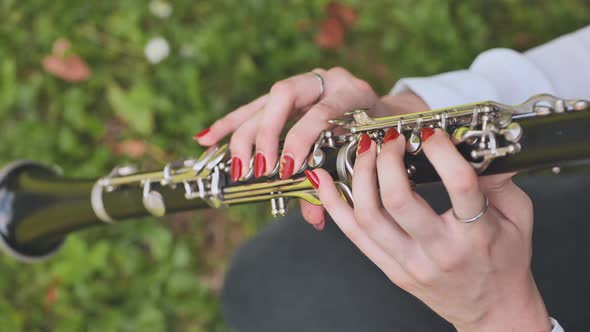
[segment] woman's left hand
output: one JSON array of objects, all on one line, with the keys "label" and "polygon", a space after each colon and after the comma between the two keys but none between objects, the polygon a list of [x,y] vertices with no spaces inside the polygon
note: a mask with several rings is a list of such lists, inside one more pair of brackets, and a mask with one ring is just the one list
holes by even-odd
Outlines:
[{"label": "woman's left hand", "polygon": [[[354,168],[353,187],[354,208],[350,207],[341,197],[328,173],[319,169],[305,174],[316,187],[323,205],[341,229],[395,284],[417,297],[461,331],[551,331],[550,320],[530,270],[533,215],[531,200],[510,180],[513,174],[479,177],[468,162],[463,158],[449,139],[440,129],[425,128],[422,132],[424,152],[440,176],[454,207],[440,216],[411,188],[403,161],[405,138],[393,129],[388,130],[378,156],[376,144],[365,133],[361,137]],[[490,206],[477,222],[461,223],[453,214],[453,209],[459,218],[472,218],[484,210],[486,196]]]}]

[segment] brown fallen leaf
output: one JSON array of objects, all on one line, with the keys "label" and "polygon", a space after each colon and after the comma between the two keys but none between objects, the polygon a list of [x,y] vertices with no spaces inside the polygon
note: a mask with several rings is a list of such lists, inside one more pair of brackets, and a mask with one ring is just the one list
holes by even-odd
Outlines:
[{"label": "brown fallen leaf", "polygon": [[68,82],[78,82],[86,80],[90,77],[91,71],[88,65],[80,56],[73,54],[68,55],[67,53],[70,48],[70,44],[68,40],[61,38],[54,42],[52,50],[52,54],[44,57],[42,63],[43,68],[49,73]]},{"label": "brown fallen leaf", "polygon": [[113,152],[119,155],[126,155],[131,157],[137,159],[145,155],[147,151],[147,146],[144,140],[126,140],[121,142],[115,143],[112,148]]},{"label": "brown fallen leaf", "polygon": [[521,49],[525,49],[529,48],[535,43],[535,39],[534,36],[529,33],[523,32],[518,32],[512,36],[512,44],[513,44],[515,48]]},{"label": "brown fallen leaf", "polygon": [[345,33],[343,23],[341,23],[339,19],[335,17],[328,17],[323,20],[321,24],[318,32],[315,36],[314,41],[316,45],[322,48],[335,49],[343,45],[344,39],[344,35]]},{"label": "brown fallen leaf", "polygon": [[51,286],[51,287],[47,289],[44,303],[46,307],[52,306],[57,301],[58,297],[58,291],[57,287],[53,286]]},{"label": "brown fallen leaf", "polygon": [[139,159],[146,156],[155,161],[162,163],[166,163],[177,158],[173,155],[167,153],[157,146],[150,144],[143,140],[137,139],[129,139],[120,142],[116,142],[111,140],[104,140],[105,144],[109,147],[112,152],[117,155],[123,155],[128,156],[134,159]]},{"label": "brown fallen leaf", "polygon": [[357,21],[358,17],[356,10],[353,7],[346,5],[334,2],[330,2],[326,7],[326,12],[327,16],[331,17],[335,17],[339,19],[346,27],[351,27],[355,25]]},{"label": "brown fallen leaf", "polygon": [[359,18],[357,12],[353,7],[335,2],[329,2],[325,8],[325,18],[321,21],[319,29],[315,36],[314,41],[318,47],[330,49],[335,49],[342,46],[344,42],[346,33],[346,28],[350,28],[354,26]]},{"label": "brown fallen leaf", "polygon": [[53,55],[44,57],[43,62],[43,67],[47,72],[68,82],[78,82],[86,80],[90,77],[90,70],[85,62],[78,55],[73,55],[63,59]]}]

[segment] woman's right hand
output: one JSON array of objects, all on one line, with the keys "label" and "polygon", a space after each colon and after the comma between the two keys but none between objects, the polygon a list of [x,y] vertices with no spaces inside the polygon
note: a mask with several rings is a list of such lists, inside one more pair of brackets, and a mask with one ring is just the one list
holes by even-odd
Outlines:
[{"label": "woman's right hand", "polygon": [[[368,83],[354,76],[345,69],[337,67],[327,70],[319,69],[285,79],[274,84],[268,93],[239,108],[218,120],[209,128],[202,131],[194,137],[201,145],[208,146],[214,145],[227,135],[232,133],[230,145],[232,161],[231,175],[232,181],[237,181],[249,172],[253,149],[255,147],[253,167],[256,178],[270,174],[280,159],[279,174],[282,180],[289,178],[298,171],[306,160],[311,148],[321,133],[334,127],[327,120],[342,117],[345,112],[357,109],[368,109],[373,117],[425,110],[426,106],[419,97],[409,94],[379,98]],[[301,201],[302,216],[318,230],[323,229],[325,222],[325,212],[323,208]],[[289,130],[285,139],[281,156],[279,156],[279,144],[280,136],[288,120],[299,119]]]}]

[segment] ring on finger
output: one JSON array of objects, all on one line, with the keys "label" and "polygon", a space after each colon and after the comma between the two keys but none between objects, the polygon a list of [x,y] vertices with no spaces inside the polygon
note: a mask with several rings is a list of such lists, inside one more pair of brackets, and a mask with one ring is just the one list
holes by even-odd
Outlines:
[{"label": "ring on finger", "polygon": [[320,84],[320,92],[317,99],[319,100],[323,95],[325,90],[325,82],[322,76],[316,72],[314,71],[309,72],[312,73],[318,80]]},{"label": "ring on finger", "polygon": [[471,223],[476,221],[480,219],[486,212],[488,210],[489,204],[488,198],[484,195],[484,205],[480,212],[475,216],[471,218],[462,218],[458,216],[454,209],[452,209],[453,216],[454,216],[457,221],[464,223]]}]

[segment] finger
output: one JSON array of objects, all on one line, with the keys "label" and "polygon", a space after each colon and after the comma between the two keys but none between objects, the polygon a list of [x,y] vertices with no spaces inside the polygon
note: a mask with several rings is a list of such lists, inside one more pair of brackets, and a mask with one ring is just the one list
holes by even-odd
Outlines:
[{"label": "finger", "polygon": [[321,206],[314,205],[300,198],[300,206],[302,213],[303,218],[310,224],[315,228],[320,231],[324,229],[325,223],[325,209]]},{"label": "finger", "polygon": [[253,117],[238,127],[232,136],[230,142],[230,150],[232,158],[231,179],[234,182],[245,177],[250,172],[251,164],[252,152],[260,118],[262,115],[261,111]]},{"label": "finger", "polygon": [[496,174],[492,175],[484,176],[479,177],[481,189],[485,192],[486,191],[495,191],[502,190],[503,187],[511,183],[513,177],[518,173],[515,172]]},{"label": "finger", "polygon": [[504,217],[515,225],[520,231],[529,233],[532,229],[533,209],[531,200],[526,193],[515,184],[512,180],[513,173],[502,174],[480,177],[480,184],[489,201],[490,205],[493,205]]},{"label": "finger", "polygon": [[424,152],[440,177],[450,197],[455,214],[459,217],[465,219],[471,218],[479,214],[482,210],[485,204],[485,198],[480,188],[478,176],[473,168],[458,151],[454,145],[443,131],[439,129],[435,129],[424,127],[421,133]]},{"label": "finger", "polygon": [[249,119],[265,105],[268,99],[268,95],[264,95],[247,104],[240,107],[234,111],[221,118],[216,121],[208,128],[195,135],[194,138],[200,144],[206,146],[214,145],[227,135],[233,132],[247,120]]},{"label": "finger", "polygon": [[279,137],[287,121],[292,115],[295,110],[310,105],[318,99],[320,92],[320,86],[317,77],[312,73],[305,73],[287,79],[274,84],[269,94],[268,101],[263,110],[263,115],[260,119],[256,141],[255,174],[256,177],[270,174],[274,169],[277,162]]},{"label": "finger", "polygon": [[381,200],[379,196],[377,185],[376,163],[377,149],[376,143],[366,134],[362,134],[358,146],[358,155],[355,161],[352,182],[352,192],[354,200],[354,208],[355,218],[357,222],[378,245],[391,254],[391,256],[400,262],[399,257],[403,257],[407,256],[404,252],[412,246],[411,240],[405,232],[382,207]]},{"label": "finger", "polygon": [[330,175],[325,170],[317,169],[306,174],[311,174],[316,177],[318,194],[323,205],[334,221],[344,234],[372,261],[392,279],[397,285],[402,284],[406,281],[411,279],[400,264],[393,259],[379,246],[375,243],[355,221],[354,212],[347,202],[343,200]]},{"label": "finger", "polygon": [[405,139],[403,135],[399,135],[394,127],[387,131],[377,162],[378,179],[380,187],[381,199],[386,210],[408,235],[417,241],[427,249],[434,247],[440,241],[445,239],[445,226],[439,217],[421,197],[414,192],[408,178],[406,167],[403,161],[405,150]]},{"label": "finger", "polygon": [[350,83],[342,83],[343,87],[329,94],[315,105],[291,128],[286,136],[281,160],[283,165],[289,165],[289,167],[283,167],[282,178],[288,178],[299,169],[306,159],[312,146],[322,131],[329,129],[333,127],[328,121],[340,117],[346,112],[356,109],[368,109],[372,108],[376,101],[377,97],[370,87],[365,83],[355,78],[346,78],[354,82]]}]

